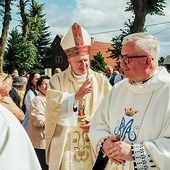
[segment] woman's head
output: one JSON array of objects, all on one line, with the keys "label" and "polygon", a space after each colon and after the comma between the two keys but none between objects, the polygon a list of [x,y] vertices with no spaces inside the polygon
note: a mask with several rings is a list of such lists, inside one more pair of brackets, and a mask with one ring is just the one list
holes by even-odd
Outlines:
[{"label": "woman's head", "polygon": [[0,95],[4,97],[5,96],[8,94],[12,87],[12,84],[13,80],[11,76],[7,74],[3,73],[0,73]]},{"label": "woman's head", "polygon": [[33,85],[35,88],[36,86],[36,84],[39,78],[40,78],[40,74],[38,73],[31,73],[29,77],[28,84]]},{"label": "woman's head", "polygon": [[45,76],[41,76],[39,80],[37,82],[37,90],[39,91],[46,96],[47,85],[48,85],[50,77],[46,75]]},{"label": "woman's head", "polygon": [[28,83],[27,83],[25,95],[26,95],[29,89],[31,89],[35,95],[37,95],[35,89],[36,91],[37,86],[36,88],[36,84],[39,78],[40,78],[40,74],[36,72],[35,73],[31,73],[28,80]]}]

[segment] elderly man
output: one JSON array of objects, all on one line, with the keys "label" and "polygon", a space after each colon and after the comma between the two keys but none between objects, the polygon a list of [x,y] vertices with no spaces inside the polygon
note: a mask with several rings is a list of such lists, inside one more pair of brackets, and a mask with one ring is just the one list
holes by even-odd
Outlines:
[{"label": "elderly man", "polygon": [[109,65],[106,69],[106,74],[105,74],[109,81],[112,86],[114,85],[115,74],[114,76],[113,72],[113,68],[110,66]]},{"label": "elderly man", "polygon": [[99,73],[94,72],[90,69],[89,52],[91,44],[91,38],[85,29],[79,25],[75,23],[62,39],[61,45],[68,57],[68,61],[69,65],[68,69],[60,73],[53,75],[50,80],[49,87],[47,91],[47,101],[46,105],[47,109],[46,116],[46,143],[47,161],[50,170],[67,170],[77,170],[92,169],[93,163],[92,154],[92,150],[89,139],[87,133],[89,130],[91,120],[97,107],[104,96],[110,90],[111,86],[105,76]]},{"label": "elderly man", "polygon": [[164,170],[169,169],[170,161],[170,92],[170,75],[164,67],[158,67],[159,43],[154,37],[144,33],[136,33],[125,37],[122,43],[122,48],[120,60],[121,61],[120,65],[124,71],[125,79],[114,85],[114,86],[101,103],[94,116],[90,129],[89,136],[93,147],[99,155],[94,167],[96,169],[101,166],[100,162],[102,161],[106,163],[106,167],[103,166],[101,169],[134,170],[152,169],[154,170],[159,169]]},{"label": "elderly man", "polygon": [[55,68],[54,73],[54,74],[62,72],[63,71],[59,68]]}]

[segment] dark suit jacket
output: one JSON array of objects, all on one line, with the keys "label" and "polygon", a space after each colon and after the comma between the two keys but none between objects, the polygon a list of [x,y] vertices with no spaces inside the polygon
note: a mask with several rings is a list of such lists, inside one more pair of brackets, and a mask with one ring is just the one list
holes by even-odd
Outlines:
[{"label": "dark suit jacket", "polygon": [[20,106],[20,98],[15,88],[12,87],[11,91],[9,93],[10,96],[14,102],[19,108]]},{"label": "dark suit jacket", "polygon": [[113,74],[110,78],[108,78],[111,85],[113,86],[114,85],[114,81],[115,77]]}]

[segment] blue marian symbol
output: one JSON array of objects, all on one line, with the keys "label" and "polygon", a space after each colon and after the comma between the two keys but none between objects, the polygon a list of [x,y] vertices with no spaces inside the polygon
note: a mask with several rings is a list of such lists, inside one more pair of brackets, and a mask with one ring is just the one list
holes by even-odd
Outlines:
[{"label": "blue marian symbol", "polygon": [[129,120],[126,125],[125,119],[126,118],[122,117],[121,123],[115,128],[114,133],[116,135],[120,134],[121,136],[121,140],[124,141],[127,136],[127,139],[131,142],[137,141],[136,140],[136,135],[137,137],[135,130],[136,129],[137,131],[138,127],[137,126],[133,128],[134,119]]}]

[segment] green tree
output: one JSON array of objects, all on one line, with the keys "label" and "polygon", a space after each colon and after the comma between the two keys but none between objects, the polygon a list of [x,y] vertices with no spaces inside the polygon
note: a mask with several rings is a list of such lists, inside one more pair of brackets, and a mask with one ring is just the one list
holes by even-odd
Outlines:
[{"label": "green tree", "polygon": [[107,50],[112,52],[111,58],[116,58],[120,55],[121,51],[122,44],[123,38],[127,35],[131,33],[130,31],[130,27],[131,27],[132,23],[129,18],[128,22],[125,22],[124,25],[126,29],[122,30],[121,28],[122,33],[118,36],[113,37],[112,40],[112,46],[115,48],[111,49],[109,49]]},{"label": "green tree", "polygon": [[10,33],[8,43],[6,56],[5,54],[5,62],[4,69],[7,70],[12,71],[10,70],[15,68],[21,71],[30,71],[34,66],[37,61],[36,56],[37,50],[35,46],[30,42],[25,40],[22,35],[23,34],[19,33],[17,29],[13,29]]},{"label": "green tree", "polygon": [[93,55],[93,58],[95,59],[91,60],[90,61],[91,65],[91,69],[97,72],[102,71],[103,72],[107,71],[106,70],[107,63],[104,61],[104,57],[103,57],[101,52],[100,51],[95,55]]},{"label": "green tree", "polygon": [[151,15],[160,15],[160,16],[164,15],[163,10],[166,6],[164,5],[166,4],[165,0],[137,0],[139,1],[134,0],[130,0],[127,4],[128,5],[126,9],[126,11],[132,11],[133,15],[134,13],[134,18],[133,23],[130,28],[130,32],[133,33],[138,32],[142,32],[145,24],[146,16],[146,15],[150,14]]},{"label": "green tree", "polygon": [[164,57],[160,57],[158,61],[159,66],[163,66],[163,65],[165,58]]},{"label": "green tree", "polygon": [[19,14],[21,18],[20,23],[21,21],[21,25],[20,25],[22,28],[22,34],[25,39],[26,40],[27,40],[28,32],[28,26],[29,22],[28,17],[28,12],[27,8],[26,8],[29,3],[29,0],[24,0],[26,1],[22,0],[19,0],[19,4],[18,7],[19,5],[19,10],[18,14]]},{"label": "green tree", "polygon": [[6,44],[7,42],[7,38],[9,29],[9,25],[11,18],[10,12],[11,10],[10,6],[11,4],[11,0],[0,0],[0,5],[1,9],[0,9],[2,13],[3,11],[4,15],[3,16],[1,12],[1,15],[3,18],[2,20],[3,24],[2,31],[0,39],[0,71],[2,74],[3,70],[4,56]]},{"label": "green tree", "polygon": [[51,42],[50,35],[52,34],[48,32],[49,26],[46,26],[46,24],[47,22],[45,18],[44,20],[45,14],[43,14],[44,6],[43,4],[40,4],[35,1],[32,1],[32,4],[30,10],[29,19],[30,17],[29,28],[29,34],[28,36],[29,38],[35,46],[37,50],[37,61],[34,66],[35,69],[40,69],[40,70],[44,69],[44,66],[42,64],[42,60],[46,58],[46,53],[50,46]]},{"label": "green tree", "polygon": [[[20,0],[20,4],[19,6],[21,19],[20,21],[21,25],[17,26],[17,28],[20,26],[22,31],[20,33],[17,29],[13,29],[10,34],[10,38],[8,42],[8,46],[5,59],[5,68],[9,68],[7,67],[10,66],[10,68],[16,68],[20,70],[20,71],[24,69],[27,72],[31,72],[31,70],[33,70],[41,73],[44,72],[44,67],[42,63],[42,59],[46,58],[45,54],[48,49],[50,45],[50,33],[48,33],[48,28],[50,28],[46,26],[46,19],[44,19],[45,14],[43,14],[43,9],[44,9],[42,4],[39,4],[33,0],[32,0],[32,4],[27,3],[30,1],[28,1]],[[26,6],[29,5],[29,8]]]},{"label": "green tree", "polygon": [[112,52],[112,58],[117,58],[118,56],[121,52],[121,44],[124,37],[129,34],[137,32],[144,32],[146,31],[145,24],[146,17],[148,14],[153,15],[160,15],[160,16],[164,15],[163,10],[165,8],[165,4],[166,4],[165,0],[131,0],[126,4],[129,6],[127,6],[125,11],[131,11],[133,14],[132,18],[133,20],[132,22],[129,18],[128,22],[125,22],[125,30],[120,30],[123,32],[119,35],[112,39],[112,46],[116,49],[112,50],[108,50]]}]

